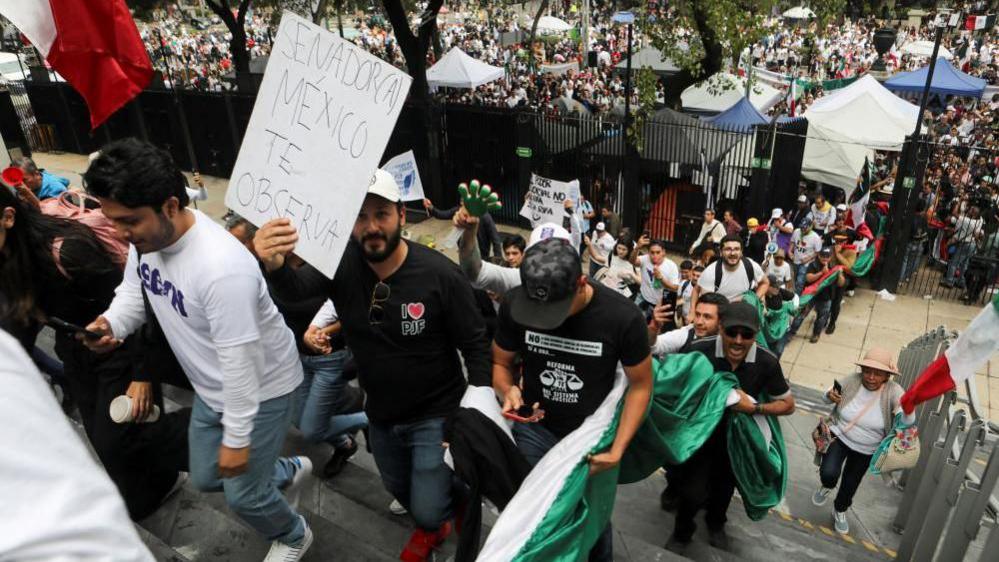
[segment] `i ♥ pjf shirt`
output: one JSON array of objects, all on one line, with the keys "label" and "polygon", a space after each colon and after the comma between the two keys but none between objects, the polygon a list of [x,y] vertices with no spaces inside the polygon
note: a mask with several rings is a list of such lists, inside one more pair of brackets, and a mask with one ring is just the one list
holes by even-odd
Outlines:
[{"label": "i \u2665 pjf shirt", "polygon": [[[122,338],[138,329],[146,319],[140,285],[145,287],[151,307],[172,349],[198,395],[213,410],[223,413],[224,443],[230,446],[246,446],[252,424],[252,415],[260,402],[287,394],[296,388],[302,380],[302,370],[293,336],[272,301],[257,261],[238,240],[201,212],[192,209],[196,222],[174,245],[139,257],[133,246],[130,250],[124,278],[105,316],[117,338]],[[247,351],[261,351],[261,365],[244,369],[245,377],[256,377],[255,381],[226,378],[219,351],[248,345]]]}]

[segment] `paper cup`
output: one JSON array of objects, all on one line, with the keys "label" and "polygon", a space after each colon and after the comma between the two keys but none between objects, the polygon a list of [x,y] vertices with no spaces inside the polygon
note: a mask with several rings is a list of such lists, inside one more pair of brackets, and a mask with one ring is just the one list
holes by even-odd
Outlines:
[{"label": "paper cup", "polygon": [[[109,412],[111,419],[116,423],[129,423],[133,422],[132,409],[132,399],[126,395],[120,395],[110,402]],[[157,421],[160,414],[159,406],[153,405],[153,412],[145,419],[143,423],[151,423]]]}]

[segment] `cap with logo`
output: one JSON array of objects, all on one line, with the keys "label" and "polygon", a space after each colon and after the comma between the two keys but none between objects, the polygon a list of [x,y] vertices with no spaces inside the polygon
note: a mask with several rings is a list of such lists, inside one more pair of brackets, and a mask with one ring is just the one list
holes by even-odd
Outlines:
[{"label": "cap with logo", "polygon": [[841,212],[845,212],[847,211],[847,207],[845,204],[841,203],[836,206],[836,210]]},{"label": "cap with logo", "polygon": [[595,227],[595,230],[600,231],[604,231],[606,227],[604,222],[598,222]]},{"label": "cap with logo", "polygon": [[828,257],[832,256],[832,248],[828,247],[824,247],[819,251],[819,255],[823,257]]},{"label": "cap with logo", "polygon": [[722,307],[719,320],[722,326],[726,329],[737,327],[747,328],[755,333],[759,331],[759,322],[757,310],[751,305],[743,301],[739,301]]},{"label": "cap with logo", "polygon": [[389,173],[381,169],[377,169],[371,178],[367,194],[375,195],[396,203],[401,201],[401,196],[399,188],[393,176]]},{"label": "cap with logo", "polygon": [[571,234],[564,228],[554,223],[542,223],[533,229],[530,235],[526,248],[529,248],[542,241],[552,238],[556,238],[568,241],[571,241]]},{"label": "cap with logo", "polygon": [[512,317],[519,324],[533,329],[550,330],[556,328],[562,324],[568,316],[582,271],[579,256],[568,241],[560,238],[549,238],[531,246],[526,252],[520,267],[521,286],[511,290],[506,296]]}]

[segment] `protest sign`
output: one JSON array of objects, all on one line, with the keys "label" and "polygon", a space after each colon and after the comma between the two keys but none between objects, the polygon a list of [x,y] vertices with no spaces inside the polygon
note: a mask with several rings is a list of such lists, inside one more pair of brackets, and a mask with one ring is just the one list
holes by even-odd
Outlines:
[{"label": "protest sign", "polygon": [[382,169],[391,174],[395,179],[399,187],[403,201],[422,201],[425,197],[423,188],[414,154],[411,150],[394,157],[383,165]]},{"label": "protest sign", "polygon": [[561,182],[532,174],[531,182],[528,195],[519,214],[531,221],[532,227],[542,223],[551,222],[561,225],[564,212],[564,201],[568,198],[572,198],[571,194],[575,194],[577,206],[579,189],[578,179],[571,182]]},{"label": "protest sign", "polygon": [[390,64],[293,13],[284,13],[226,195],[226,205],[258,226],[274,218],[288,217],[299,232],[296,253],[328,277],[332,277],[342,256],[358,212],[407,95],[412,78]]}]

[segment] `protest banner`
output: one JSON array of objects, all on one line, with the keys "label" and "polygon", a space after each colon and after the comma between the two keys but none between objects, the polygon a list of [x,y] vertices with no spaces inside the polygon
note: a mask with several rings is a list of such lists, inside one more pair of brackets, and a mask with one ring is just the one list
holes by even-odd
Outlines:
[{"label": "protest banner", "polygon": [[564,201],[575,196],[575,203],[578,208],[579,183],[577,179],[570,182],[560,182],[533,174],[528,194],[524,204],[519,214],[531,221],[532,227],[542,223],[551,222],[561,224],[564,211]]},{"label": "protest banner", "polygon": [[411,150],[394,157],[384,164],[381,169],[393,175],[399,187],[403,201],[422,201],[425,196],[414,153]]},{"label": "protest banner", "polygon": [[258,226],[277,217],[289,217],[299,234],[296,253],[327,276],[333,277],[349,238],[352,227],[400,112],[411,83],[410,76],[359,47],[290,12],[284,13],[225,198],[226,205]]}]

